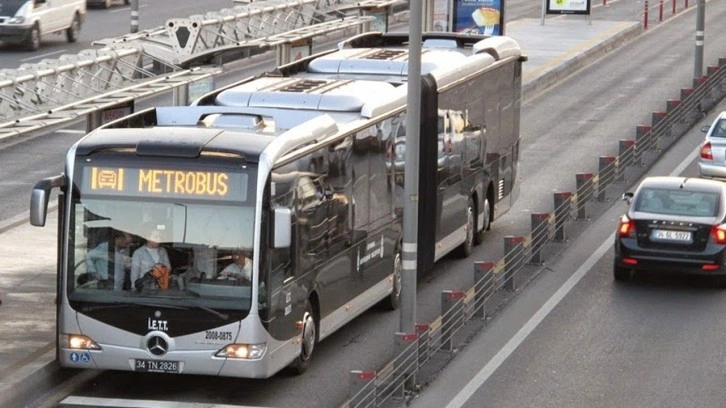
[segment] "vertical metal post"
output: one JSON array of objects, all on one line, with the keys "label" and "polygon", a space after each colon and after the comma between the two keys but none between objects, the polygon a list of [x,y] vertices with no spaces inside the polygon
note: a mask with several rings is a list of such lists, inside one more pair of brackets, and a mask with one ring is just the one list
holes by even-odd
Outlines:
[{"label": "vertical metal post", "polygon": [[524,251],[524,237],[520,236],[504,236],[504,257],[505,259],[504,288],[513,292],[516,290],[515,281],[515,273],[518,271],[522,264]]},{"label": "vertical metal post", "polygon": [[643,29],[647,30],[648,28],[648,0],[645,0],[645,7],[644,5],[645,10],[643,13]]},{"label": "vertical metal post", "polygon": [[376,377],[376,372],[351,371],[349,377],[349,407],[353,408],[362,407],[368,407],[375,402],[376,395],[376,390],[373,383]]},{"label": "vertical metal post", "polygon": [[543,261],[541,253],[541,249],[546,243],[549,236],[548,226],[549,214],[547,213],[531,213],[531,234],[532,238],[530,264],[542,265]]},{"label": "vertical metal post", "polygon": [[598,191],[598,201],[605,201],[606,197],[606,189],[614,180],[616,172],[617,162],[617,158],[612,156],[599,156]]},{"label": "vertical metal post", "polygon": [[418,365],[420,366],[424,364],[428,361],[430,350],[430,336],[429,331],[431,326],[427,324],[417,324],[415,328],[418,339]]},{"label": "vertical metal post", "polygon": [[405,379],[404,384],[404,388],[413,389],[416,385],[416,374],[418,370],[418,336],[414,333],[395,333],[394,340],[394,355],[397,356],[395,360],[394,367],[397,378]]},{"label": "vertical metal post", "polygon": [[183,84],[177,86],[173,88],[172,95],[175,106],[185,106],[189,104],[189,84]]},{"label": "vertical metal post", "polygon": [[546,1],[548,0],[543,0],[542,2],[541,21],[541,25],[544,25],[545,23],[546,5]]},{"label": "vertical metal post", "polygon": [[464,314],[464,301],[465,293],[460,291],[453,291],[448,290],[442,291],[441,298],[441,313],[442,317],[440,342],[442,350],[453,351],[453,347],[452,338],[454,333],[463,322]]},{"label": "vertical metal post", "polygon": [[697,9],[696,34],[695,60],[694,65],[694,78],[698,78],[702,77],[703,73],[704,42],[705,36],[705,0],[698,0]]},{"label": "vertical metal post", "polygon": [[564,227],[565,222],[570,218],[570,208],[572,193],[570,192],[556,192],[554,195],[555,235],[554,240],[557,241],[564,242],[566,239]]},{"label": "vertical metal post", "polygon": [[130,23],[130,33],[137,33],[139,28],[139,0],[131,0]]},{"label": "vertical metal post", "polygon": [[577,219],[584,220],[588,218],[586,205],[588,201],[592,200],[593,192],[594,194],[593,173],[576,173],[577,213]]},{"label": "vertical metal post", "polygon": [[494,276],[493,269],[496,263],[492,262],[475,262],[474,265],[474,305],[475,303],[473,317],[484,319],[486,316],[486,300],[491,293],[494,285]]},{"label": "vertical metal post", "polygon": [[410,5],[409,36],[409,50],[407,92],[406,139],[405,159],[403,236],[402,255],[402,290],[401,297],[400,332],[409,333],[414,331],[416,319],[417,250],[419,186],[419,150],[421,107],[421,71],[422,27],[422,0],[411,0]]}]

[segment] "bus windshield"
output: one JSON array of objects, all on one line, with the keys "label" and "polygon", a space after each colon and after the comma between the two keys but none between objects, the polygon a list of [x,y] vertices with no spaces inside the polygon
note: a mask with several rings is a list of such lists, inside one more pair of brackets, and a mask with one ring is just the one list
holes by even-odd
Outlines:
[{"label": "bus windshield", "polygon": [[70,302],[87,302],[95,304],[145,304],[166,305],[170,307],[187,307],[191,304],[201,308],[235,310],[249,310],[252,296],[252,254],[254,223],[254,200],[249,200],[249,204],[220,201],[159,200],[102,196],[89,198],[79,197],[72,201],[69,258],[66,287]]}]

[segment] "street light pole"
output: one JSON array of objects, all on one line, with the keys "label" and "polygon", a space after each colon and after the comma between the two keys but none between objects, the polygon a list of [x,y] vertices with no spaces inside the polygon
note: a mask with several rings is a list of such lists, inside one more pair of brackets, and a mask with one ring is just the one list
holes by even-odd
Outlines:
[{"label": "street light pole", "polygon": [[423,0],[411,0],[410,5],[409,34],[409,54],[407,80],[408,91],[407,100],[404,183],[403,234],[402,258],[400,333],[414,333],[416,321],[417,250],[419,190],[419,166],[421,86],[422,13],[423,9],[422,4]]},{"label": "street light pole", "polygon": [[697,9],[696,36],[695,58],[694,71],[694,78],[697,79],[702,77],[703,73],[704,44],[705,32],[705,0],[698,0]]}]

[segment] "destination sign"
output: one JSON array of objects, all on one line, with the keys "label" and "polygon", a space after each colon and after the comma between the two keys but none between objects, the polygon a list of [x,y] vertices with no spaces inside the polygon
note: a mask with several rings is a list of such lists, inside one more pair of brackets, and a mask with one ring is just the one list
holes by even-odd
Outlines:
[{"label": "destination sign", "polygon": [[179,197],[241,201],[246,199],[248,174],[242,173],[235,173],[223,171],[201,171],[174,169],[133,168],[119,168],[90,166],[83,169],[82,193],[93,194],[127,196],[138,196]]}]

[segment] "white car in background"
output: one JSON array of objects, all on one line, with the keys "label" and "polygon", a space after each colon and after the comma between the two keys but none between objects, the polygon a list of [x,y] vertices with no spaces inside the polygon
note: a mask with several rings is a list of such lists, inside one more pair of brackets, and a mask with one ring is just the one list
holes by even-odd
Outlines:
[{"label": "white car in background", "polygon": [[698,163],[699,172],[701,177],[720,179],[726,180],[726,111],[720,113],[711,125],[705,125],[700,129],[707,134],[701,145],[700,155]]},{"label": "white car in background", "polygon": [[64,33],[69,42],[76,42],[86,15],[86,0],[1,0],[0,5],[0,41],[23,44],[28,50],[36,50],[41,46],[41,37],[54,33]]}]

